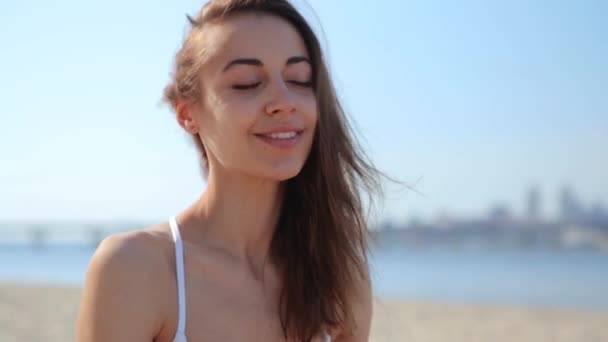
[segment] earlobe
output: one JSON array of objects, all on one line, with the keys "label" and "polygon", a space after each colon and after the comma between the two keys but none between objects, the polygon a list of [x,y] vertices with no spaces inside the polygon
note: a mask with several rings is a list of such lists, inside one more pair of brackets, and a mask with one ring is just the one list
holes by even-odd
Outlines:
[{"label": "earlobe", "polygon": [[195,122],[191,116],[189,112],[188,106],[184,104],[177,104],[173,107],[177,115],[177,119],[180,125],[188,132],[192,134],[198,133],[198,128]]},{"label": "earlobe", "polygon": [[198,128],[194,122],[190,119],[186,119],[185,121],[184,119],[184,126],[187,131],[192,134],[198,133]]}]

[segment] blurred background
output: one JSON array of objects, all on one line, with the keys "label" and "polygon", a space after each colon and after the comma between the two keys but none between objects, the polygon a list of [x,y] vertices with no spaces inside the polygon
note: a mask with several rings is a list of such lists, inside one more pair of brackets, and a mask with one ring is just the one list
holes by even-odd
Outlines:
[{"label": "blurred background", "polygon": [[[607,341],[608,303],[608,5],[605,1],[497,1],[330,1],[294,1],[320,33],[338,92],[371,159],[387,174],[412,185],[415,192],[386,183],[386,198],[373,210],[372,225],[376,242],[371,254],[376,300],[372,341],[456,341],[497,341],[515,338],[519,341]],[[0,3],[0,265],[0,341],[64,341],[73,339],[73,321],[88,261],[100,240],[111,233],[140,229],[166,219],[189,205],[204,189],[195,151],[160,98],[187,25],[185,13],[194,14],[205,1],[27,1],[8,0]]]}]

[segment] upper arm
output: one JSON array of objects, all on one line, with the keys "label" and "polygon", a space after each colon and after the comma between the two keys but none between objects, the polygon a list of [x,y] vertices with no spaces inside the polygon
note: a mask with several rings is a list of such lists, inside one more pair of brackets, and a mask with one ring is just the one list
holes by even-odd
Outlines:
[{"label": "upper arm", "polygon": [[145,236],[135,233],[125,233],[111,236],[103,240],[92,258],[88,268],[79,311],[77,325],[77,342],[148,342],[152,341],[162,325],[161,312],[158,301],[155,296],[159,290],[155,281],[154,253],[150,252],[150,246],[146,244]]},{"label": "upper arm", "polygon": [[366,269],[366,272],[363,278],[359,277],[352,289],[351,296],[352,310],[354,322],[352,333],[347,331],[341,331],[335,340],[335,342],[368,342],[370,334],[373,308],[373,296],[372,292],[371,279],[369,275],[369,270]]}]

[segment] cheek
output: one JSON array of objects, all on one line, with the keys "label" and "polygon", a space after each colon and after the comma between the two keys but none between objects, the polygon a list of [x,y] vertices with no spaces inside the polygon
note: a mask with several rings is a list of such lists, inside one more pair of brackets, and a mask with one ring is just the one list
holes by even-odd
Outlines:
[{"label": "cheek", "polygon": [[231,101],[222,108],[222,112],[217,114],[221,115],[219,119],[223,127],[233,133],[242,136],[249,134],[249,130],[253,127],[258,116],[257,112],[254,110],[257,108],[251,101]]},{"label": "cheek", "polygon": [[318,111],[317,102],[315,97],[311,97],[313,98],[307,100],[305,103],[305,107],[306,119],[310,125],[314,126],[317,123],[319,114]]},{"label": "cheek", "polygon": [[210,99],[208,107],[208,113],[212,113],[212,115],[216,124],[220,130],[224,129],[228,132],[245,128],[255,119],[255,114],[252,109],[254,107],[251,101],[232,96],[229,94],[219,94]]},{"label": "cheek", "polygon": [[252,127],[255,119],[255,114],[252,110],[251,104],[232,100],[230,101],[216,101],[211,103],[205,115],[201,129],[202,140],[207,143],[216,155],[231,155],[236,153],[242,148],[243,144],[248,137],[250,127]]}]

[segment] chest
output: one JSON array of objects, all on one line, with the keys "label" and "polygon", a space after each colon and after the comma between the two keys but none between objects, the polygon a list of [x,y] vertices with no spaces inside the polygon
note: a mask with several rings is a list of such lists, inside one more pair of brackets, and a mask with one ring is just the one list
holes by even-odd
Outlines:
[{"label": "chest", "polygon": [[[210,265],[210,258],[201,259],[198,255],[186,255],[184,268],[185,272],[186,334],[189,342],[213,342],[217,341],[234,342],[250,341],[285,342],[282,332],[278,309],[278,302],[280,286],[276,276],[270,271],[263,281],[257,280],[247,276],[236,267],[217,262]],[[168,295],[173,297],[173,301],[167,301],[169,315],[163,332],[155,342],[172,342],[178,323],[178,312],[177,285],[168,290]],[[320,334],[313,342],[324,342],[323,336]]]},{"label": "chest", "polygon": [[276,295],[264,289],[259,285],[252,282],[235,280],[226,282],[223,280],[205,279],[193,274],[187,281],[187,310],[186,331],[190,342],[221,341],[243,341],[247,340],[272,341],[281,341],[281,333],[278,313],[275,309]]}]

